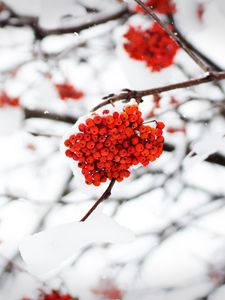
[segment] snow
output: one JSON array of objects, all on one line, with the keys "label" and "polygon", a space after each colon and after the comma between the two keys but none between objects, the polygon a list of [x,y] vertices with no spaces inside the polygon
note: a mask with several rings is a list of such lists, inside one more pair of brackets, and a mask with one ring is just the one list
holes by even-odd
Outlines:
[{"label": "snow", "polygon": [[85,15],[85,9],[78,5],[74,4],[77,3],[72,0],[57,1],[55,0],[42,0],[41,3],[41,12],[39,20],[39,23],[42,28],[53,29],[54,29],[60,26],[58,25],[63,25],[63,19],[62,21],[63,16],[70,15],[71,17],[71,15],[75,18],[79,16]]},{"label": "snow", "polygon": [[22,124],[24,116],[23,110],[17,107],[3,107],[5,108],[0,108],[0,136],[6,136],[11,134],[15,132],[22,127]]},{"label": "snow", "polygon": [[131,231],[119,225],[112,219],[97,210],[84,222],[75,222],[66,224],[40,232],[26,238],[24,240],[20,245],[20,251],[29,271],[34,274],[43,278],[54,275],[56,271],[58,271],[64,266],[73,258],[76,251],[83,247],[93,243],[125,243],[133,241],[134,237]]},{"label": "snow", "polygon": [[224,68],[225,66],[225,57],[224,59],[225,43],[221,38],[223,35],[223,29],[225,25],[224,10],[224,1],[203,1],[205,11],[203,15],[203,19],[202,23],[198,20],[196,12],[198,3],[202,3],[200,1],[192,0],[187,1],[185,0],[175,0],[178,12],[175,16],[175,21],[178,25],[179,30],[186,36],[188,40],[192,43],[203,53],[211,59],[217,64]]},{"label": "snow", "polygon": [[214,153],[223,149],[224,149],[225,145],[225,132],[207,132],[201,139],[200,141],[196,142],[193,146],[191,151],[185,159],[184,158],[183,164],[184,166],[189,167],[200,162],[204,160],[210,155]]}]

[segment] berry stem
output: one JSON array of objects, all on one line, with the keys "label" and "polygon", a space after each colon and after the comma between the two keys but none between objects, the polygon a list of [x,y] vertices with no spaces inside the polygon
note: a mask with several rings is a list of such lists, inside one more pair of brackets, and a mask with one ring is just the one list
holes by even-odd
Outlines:
[{"label": "berry stem", "polygon": [[171,84],[163,86],[150,89],[137,91],[133,90],[132,90],[125,92],[122,91],[120,94],[110,97],[106,100],[102,102],[98,105],[93,108],[92,111],[95,111],[100,108],[112,103],[123,100],[141,98],[143,97],[173,90],[178,89],[186,88],[199,85],[202,84],[225,79],[225,71],[218,72],[214,71],[211,71],[204,76],[196,79],[193,79],[173,84]]},{"label": "berry stem", "polygon": [[93,212],[98,206],[101,203],[110,197],[112,189],[114,185],[116,180],[114,179],[112,179],[109,185],[105,191],[101,196],[90,209],[84,216],[80,221],[80,222],[84,222]]},{"label": "berry stem", "polygon": [[210,70],[209,66],[204,63],[199,56],[195,53],[180,39],[178,34],[176,33],[175,33],[168,28],[153,11],[150,7],[148,7],[140,0],[133,0],[142,7],[147,13],[149,15],[161,26],[176,43],[186,52],[189,56],[204,72],[208,72]]}]

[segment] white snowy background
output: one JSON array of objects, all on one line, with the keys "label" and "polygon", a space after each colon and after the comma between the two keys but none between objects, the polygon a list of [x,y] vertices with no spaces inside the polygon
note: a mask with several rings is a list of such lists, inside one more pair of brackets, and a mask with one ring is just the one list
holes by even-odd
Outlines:
[{"label": "white snowy background", "polygon": [[[28,235],[81,219],[93,204],[99,193],[83,187],[78,179],[73,176],[66,159],[60,151],[61,140],[77,118],[83,115],[100,102],[102,97],[110,93],[118,93],[122,88],[145,89],[204,75],[183,51],[179,50],[175,58],[175,65],[159,73],[152,74],[145,64],[130,59],[122,47],[123,39],[122,35],[127,29],[129,24],[147,24],[150,18],[144,16],[129,16],[125,14],[121,18],[77,32],[61,35],[50,35],[39,41],[35,37],[31,27],[1,26],[0,31],[0,89],[4,89],[12,96],[19,96],[22,108],[0,108],[0,300],[19,300],[26,296],[36,300],[40,288],[45,290],[58,289],[82,300],[97,299],[111,299],[96,295],[93,290],[118,288],[123,292],[123,300],[195,300],[199,299],[222,300],[225,296],[225,170],[224,162],[225,148],[225,86],[223,82],[204,85],[186,90],[173,91],[162,95],[161,106],[155,110],[155,118],[164,122],[167,128],[179,129],[174,133],[165,132],[166,144],[171,146],[173,151],[165,151],[158,161],[145,168],[134,169],[131,177],[122,183],[116,184],[110,197],[101,208],[104,214],[110,216],[123,227],[126,240],[131,230],[137,237],[126,244],[108,244],[111,240],[107,235],[117,224],[106,225],[105,220],[98,219],[87,236],[91,242],[78,250],[75,243],[81,244],[83,229],[75,230],[70,244],[62,230],[57,232],[57,250],[43,254],[30,248],[29,259],[33,258],[41,269],[47,268],[46,261],[56,260],[61,246],[62,256],[67,254],[67,246],[74,245],[74,252],[68,256],[68,262],[50,278],[44,279],[29,271],[20,256],[19,245]],[[225,6],[223,0],[176,0],[177,11],[174,17],[175,25],[188,41],[220,69],[225,68]],[[6,0],[6,4],[18,15],[38,18],[38,26],[47,30],[75,26],[90,21],[96,11],[100,17],[132,6],[134,1],[86,0]],[[53,84],[67,80],[86,95],[80,100],[61,101]],[[140,106],[146,119],[153,106],[153,98],[148,96]],[[199,4],[204,5],[204,16],[199,20],[196,12]],[[0,15],[0,23],[4,24],[8,16],[4,10]],[[216,152],[223,163],[218,163],[213,155],[207,160],[208,156]],[[107,239],[103,239],[96,232],[98,225]],[[111,241],[119,241],[123,233],[116,227],[119,235]],[[177,100],[177,107],[170,103],[171,96]]]}]

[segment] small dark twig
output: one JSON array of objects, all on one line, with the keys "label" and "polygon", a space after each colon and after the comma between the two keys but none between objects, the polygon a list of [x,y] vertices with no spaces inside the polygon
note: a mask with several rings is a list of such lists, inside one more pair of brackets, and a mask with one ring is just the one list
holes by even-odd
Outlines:
[{"label": "small dark twig", "polygon": [[105,191],[102,195],[95,203],[91,208],[80,221],[80,222],[84,222],[93,212],[97,207],[98,205],[110,197],[112,189],[115,183],[115,179],[112,179],[109,185]]}]

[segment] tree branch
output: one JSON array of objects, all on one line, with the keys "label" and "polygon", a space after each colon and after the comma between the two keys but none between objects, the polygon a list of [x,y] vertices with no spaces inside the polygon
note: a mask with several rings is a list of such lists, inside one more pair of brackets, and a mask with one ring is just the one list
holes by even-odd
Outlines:
[{"label": "tree branch", "polygon": [[187,88],[192,86],[196,86],[202,84],[225,79],[225,71],[221,71],[223,72],[211,72],[207,74],[207,75],[200,78],[194,79],[189,80],[177,83],[149,89],[145,90],[140,90],[140,91],[124,89],[119,95],[111,94],[110,95],[103,98],[104,99],[106,99],[98,105],[93,108],[92,111],[94,111],[106,105],[111,104],[115,102],[123,100],[138,99],[142,98],[142,97],[156,94],[160,94],[160,93],[178,89]]},{"label": "tree branch", "polygon": [[45,29],[40,26],[38,22],[38,18],[36,17],[22,16],[18,14],[14,11],[8,6],[4,4],[5,9],[10,12],[10,16],[8,19],[0,21],[0,26],[8,26],[6,25],[18,27],[28,26],[32,28],[34,32],[36,38],[41,40],[47,36],[52,35],[57,35],[77,32],[78,33],[83,30],[101,24],[114,20],[118,19],[125,15],[129,13],[127,5],[122,5],[117,9],[113,10],[115,11],[103,12],[91,13],[88,18],[79,24],[73,25],[75,26],[57,28],[53,29]]}]

